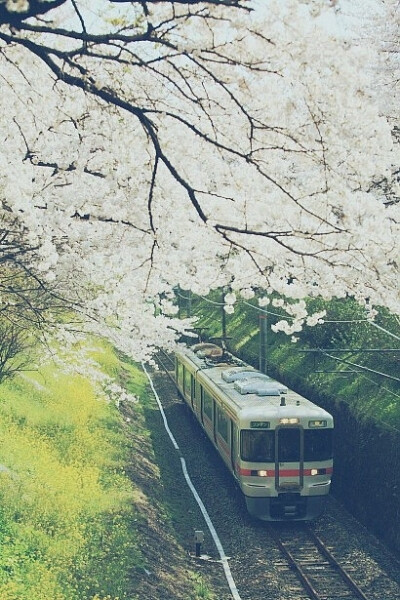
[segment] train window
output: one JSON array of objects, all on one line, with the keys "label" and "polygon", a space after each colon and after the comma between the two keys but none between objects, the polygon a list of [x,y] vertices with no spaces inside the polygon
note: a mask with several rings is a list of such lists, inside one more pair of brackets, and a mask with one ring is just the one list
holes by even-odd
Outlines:
[{"label": "train window", "polygon": [[203,411],[206,416],[211,420],[213,420],[213,399],[211,395],[203,389]]},{"label": "train window", "polygon": [[278,440],[278,458],[279,462],[296,462],[300,460],[300,428],[281,428],[277,430]]},{"label": "train window", "polygon": [[224,414],[222,410],[218,408],[217,415],[217,430],[220,435],[228,442],[229,440],[229,432],[228,434],[229,429],[228,427],[229,421],[226,415]]},{"label": "train window", "polygon": [[191,391],[191,373],[186,369],[184,369],[184,391],[186,395],[190,395]]},{"label": "train window", "polygon": [[274,431],[248,430],[241,430],[241,459],[250,462],[274,462],[274,445],[275,447],[274,438]]},{"label": "train window", "polygon": [[321,430],[310,429],[304,431],[304,461],[326,460],[332,458],[333,454],[333,429]]}]

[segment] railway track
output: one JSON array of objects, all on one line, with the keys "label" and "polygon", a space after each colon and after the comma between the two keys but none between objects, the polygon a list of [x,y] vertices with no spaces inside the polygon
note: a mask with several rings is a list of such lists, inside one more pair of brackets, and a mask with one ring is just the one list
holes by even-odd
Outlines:
[{"label": "railway track", "polygon": [[172,373],[174,373],[175,367],[174,359],[166,352],[160,349],[155,357],[155,359],[160,368],[172,379],[173,379]]},{"label": "railway track", "polygon": [[[277,528],[271,527],[272,534],[281,552],[286,559],[277,566],[283,572],[288,567],[295,574],[303,589],[308,595],[303,598],[310,598],[314,600],[371,600],[371,596],[367,596],[351,576],[339,563],[328,548],[309,526],[296,523],[296,526],[282,527]],[[293,592],[298,594],[302,590],[293,588]]]}]

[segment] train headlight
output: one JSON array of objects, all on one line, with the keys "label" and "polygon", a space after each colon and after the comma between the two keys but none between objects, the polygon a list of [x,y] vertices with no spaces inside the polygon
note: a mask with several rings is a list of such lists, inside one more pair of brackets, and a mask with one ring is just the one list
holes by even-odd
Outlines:
[{"label": "train headlight", "polygon": [[263,477],[267,477],[268,475],[268,471],[264,470],[260,470],[257,472],[258,476]]},{"label": "train headlight", "polygon": [[322,468],[318,469],[317,468],[313,468],[310,470],[310,474],[311,476],[320,475],[326,474],[326,468]]},{"label": "train headlight", "polygon": [[253,476],[264,477],[268,477],[268,471],[266,470],[251,470],[250,475]]}]

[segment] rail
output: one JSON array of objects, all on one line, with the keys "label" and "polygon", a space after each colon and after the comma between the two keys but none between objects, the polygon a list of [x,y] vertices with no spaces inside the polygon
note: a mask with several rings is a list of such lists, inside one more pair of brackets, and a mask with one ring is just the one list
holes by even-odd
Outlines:
[{"label": "rail", "polygon": [[278,530],[271,526],[270,530],[279,548],[309,596],[313,600],[325,600],[345,597],[349,600],[369,600],[368,598],[350,575],[339,563],[323,542],[307,524],[296,524],[296,528]]}]

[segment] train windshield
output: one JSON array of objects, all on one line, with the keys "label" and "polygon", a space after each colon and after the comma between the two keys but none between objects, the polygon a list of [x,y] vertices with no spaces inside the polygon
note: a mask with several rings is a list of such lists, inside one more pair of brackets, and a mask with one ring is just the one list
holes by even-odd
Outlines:
[{"label": "train windshield", "polygon": [[332,458],[333,454],[333,429],[319,430],[310,429],[304,431],[304,461],[311,461],[326,460]]},{"label": "train windshield", "polygon": [[274,445],[275,447],[274,431],[256,430],[242,430],[241,435],[241,454],[242,460],[250,462],[274,462]]},{"label": "train windshield", "polygon": [[[304,449],[303,461],[322,461],[332,458],[332,447],[333,429],[319,430],[306,430],[296,427],[283,428],[274,431],[258,430],[242,430],[241,435],[241,456],[242,460],[250,462],[275,462],[275,434],[277,436],[278,462],[300,462],[302,457],[302,445]],[[304,443],[301,442],[303,437]]]},{"label": "train windshield", "polygon": [[278,458],[279,462],[300,462],[302,453],[301,446],[301,439],[304,433],[304,452],[303,459],[305,462],[314,461],[323,461],[332,458],[332,442],[333,438],[332,433],[332,429],[320,430],[304,430],[300,428],[283,428],[276,431],[278,438]]}]

